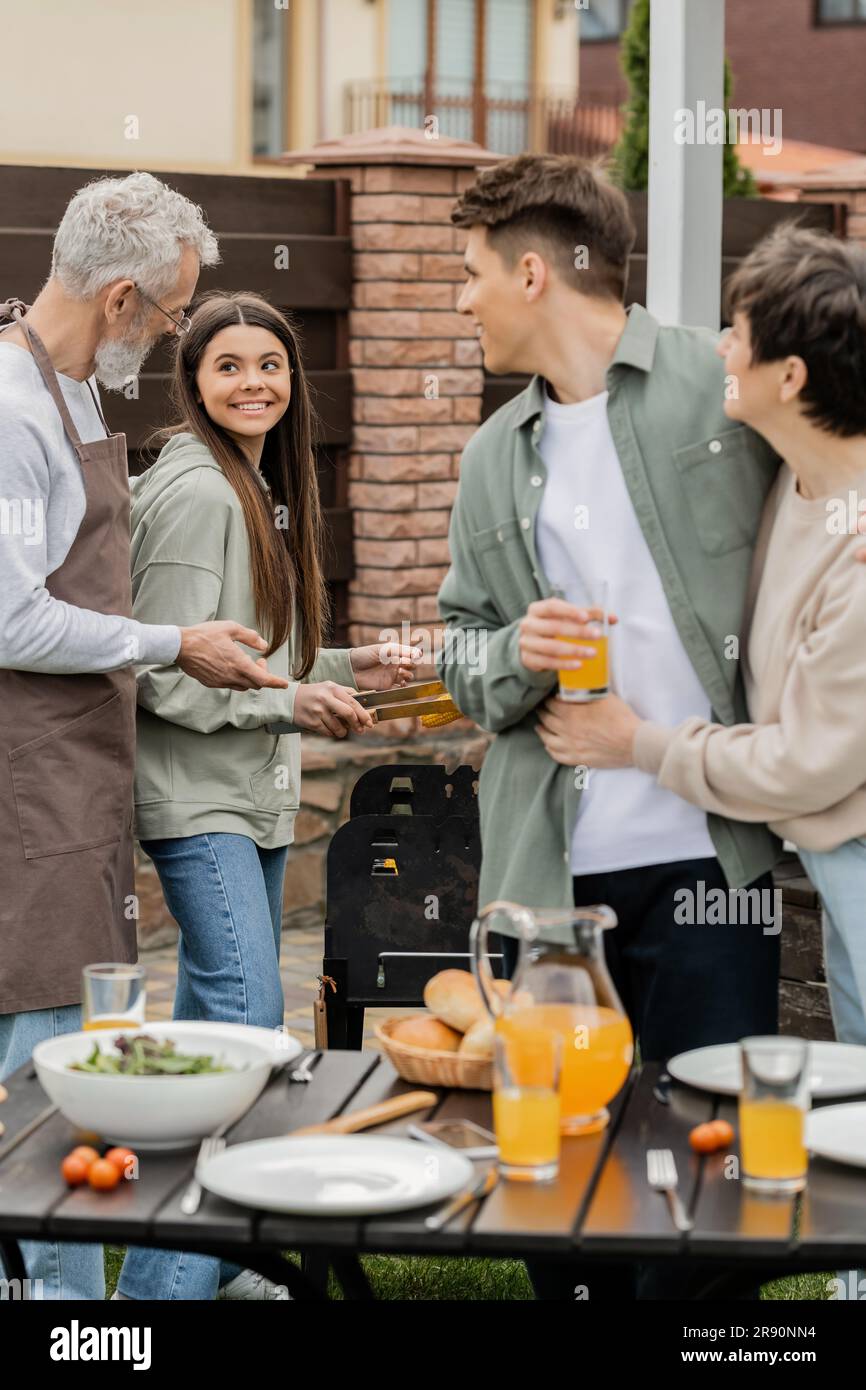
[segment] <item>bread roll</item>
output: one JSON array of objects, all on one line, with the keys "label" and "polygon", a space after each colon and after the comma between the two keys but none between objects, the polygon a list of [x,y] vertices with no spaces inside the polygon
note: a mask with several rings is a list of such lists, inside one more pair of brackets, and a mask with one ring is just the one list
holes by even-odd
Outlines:
[{"label": "bread roll", "polygon": [[478,1020],[484,1017],[486,1012],[478,987],[472,975],[465,970],[448,969],[438,973],[429,980],[424,991],[424,1001],[429,1011],[446,1024],[460,1032],[465,1032]]},{"label": "bread roll", "polygon": [[458,1050],[459,1054],[486,1059],[490,1059],[493,1055],[494,1033],[494,1020],[487,1015],[473,1024],[461,1040]]},{"label": "bread roll", "polygon": [[424,1015],[418,1015],[398,1021],[390,1031],[391,1038],[395,1041],[414,1046],[434,1050],[453,1052],[457,1051],[461,1038],[460,1034],[436,1018]]}]

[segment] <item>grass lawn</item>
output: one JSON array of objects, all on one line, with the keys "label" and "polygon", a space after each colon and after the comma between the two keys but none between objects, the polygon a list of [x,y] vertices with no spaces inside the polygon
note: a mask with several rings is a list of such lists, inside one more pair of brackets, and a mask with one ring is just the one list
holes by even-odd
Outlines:
[{"label": "grass lawn", "polygon": [[[446,1301],[483,1300],[530,1300],[534,1296],[522,1261],[491,1260],[487,1259],[365,1256],[362,1263],[374,1292],[380,1300]],[[827,1298],[826,1287],[830,1274],[806,1274],[783,1279],[764,1285],[761,1298],[768,1300],[823,1300]],[[124,1252],[121,1248],[107,1247],[105,1253],[107,1297],[114,1291]],[[339,1298],[340,1294],[336,1286],[331,1287],[332,1296]]]}]

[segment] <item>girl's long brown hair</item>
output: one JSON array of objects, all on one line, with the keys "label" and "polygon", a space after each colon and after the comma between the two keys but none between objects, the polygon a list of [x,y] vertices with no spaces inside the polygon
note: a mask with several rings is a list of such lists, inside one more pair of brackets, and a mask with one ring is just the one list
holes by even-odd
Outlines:
[{"label": "girl's long brown hair", "polygon": [[[330,613],[322,566],[323,529],[317,476],[312,444],[314,417],[294,324],[261,296],[248,292],[215,292],[204,297],[191,316],[191,330],[178,340],[171,397],[180,423],[164,432],[163,437],[187,430],[199,438],[212,453],[239,498],[246,523],[251,559],[251,574],[257,623],[270,644],[268,654],[278,649],[296,630],[294,679],[308,675],[316,659]],[[209,417],[197,395],[196,375],[206,347],[220,330],[240,323],[261,327],[274,334],[285,348],[292,374],[291,402],[281,420],[266,433],[259,471],[271,489],[270,503],[256,476],[256,469],[237,442]],[[291,528],[276,526],[274,508],[281,505]]]}]

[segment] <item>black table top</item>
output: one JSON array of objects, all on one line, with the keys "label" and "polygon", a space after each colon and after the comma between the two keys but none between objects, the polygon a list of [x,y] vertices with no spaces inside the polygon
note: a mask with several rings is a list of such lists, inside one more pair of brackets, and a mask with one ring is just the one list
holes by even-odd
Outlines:
[{"label": "black table top", "polygon": [[[0,1109],[6,1132],[0,1140],[0,1240],[45,1237],[190,1248],[251,1246],[259,1249],[478,1255],[504,1257],[581,1255],[590,1258],[676,1257],[785,1272],[866,1265],[866,1171],[812,1159],[807,1190],[798,1197],[769,1199],[752,1195],[725,1173],[725,1154],[698,1156],[689,1148],[688,1133],[693,1125],[718,1116],[736,1122],[736,1102],[672,1084],[666,1105],[657,1098],[658,1065],[637,1067],[611,1107],[611,1125],[598,1135],[564,1139],[558,1179],[548,1184],[500,1183],[480,1205],[476,1203],[437,1234],[423,1227],[430,1208],[372,1218],[305,1218],[252,1211],[205,1193],[195,1216],[183,1216],[179,1202],[193,1173],[196,1153],[140,1154],[140,1176],[109,1193],[67,1188],[60,1174],[61,1159],[81,1138],[70,1123],[55,1112],[4,1158],[2,1149],[49,1104],[28,1063],[5,1083],[10,1096]],[[346,1113],[417,1087],[399,1079],[389,1061],[375,1052],[329,1051],[318,1054],[311,1084],[290,1084],[284,1074],[273,1079],[249,1113],[228,1133],[229,1144],[278,1135]],[[693,1217],[695,1230],[685,1236],[675,1230],[665,1197],[649,1188],[645,1171],[647,1147],[671,1148],[677,1163],[681,1196]],[[372,1132],[402,1135],[410,1122],[425,1118],[467,1118],[491,1128],[491,1097],[486,1093],[445,1089],[427,1116],[420,1112]]]}]

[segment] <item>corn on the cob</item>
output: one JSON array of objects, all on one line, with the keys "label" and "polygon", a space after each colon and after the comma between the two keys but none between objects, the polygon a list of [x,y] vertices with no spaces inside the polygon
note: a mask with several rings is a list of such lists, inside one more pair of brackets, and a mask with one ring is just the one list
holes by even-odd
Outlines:
[{"label": "corn on the cob", "polygon": [[431,713],[420,716],[420,723],[426,728],[438,727],[449,723],[462,717],[460,710],[453,710],[448,712],[438,713]]}]

